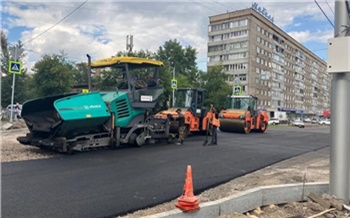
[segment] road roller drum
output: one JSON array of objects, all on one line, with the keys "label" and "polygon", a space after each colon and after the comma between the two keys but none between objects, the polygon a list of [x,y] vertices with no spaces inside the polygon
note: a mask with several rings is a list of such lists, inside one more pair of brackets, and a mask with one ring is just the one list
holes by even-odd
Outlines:
[{"label": "road roller drum", "polygon": [[245,126],[246,128],[246,124],[245,120],[235,119],[220,119],[220,131],[229,132],[235,132],[242,133],[246,133]]}]

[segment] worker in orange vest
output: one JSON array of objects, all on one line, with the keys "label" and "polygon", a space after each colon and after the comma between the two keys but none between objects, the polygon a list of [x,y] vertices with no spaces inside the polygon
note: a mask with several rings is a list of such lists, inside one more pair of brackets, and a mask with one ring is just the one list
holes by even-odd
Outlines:
[{"label": "worker in orange vest", "polygon": [[212,103],[211,105],[211,111],[210,109],[211,116],[209,120],[210,125],[211,123],[212,129],[212,139],[210,143],[207,145],[216,145],[218,144],[217,137],[217,128],[221,126],[220,125],[218,117],[218,113],[216,109],[214,107]]}]

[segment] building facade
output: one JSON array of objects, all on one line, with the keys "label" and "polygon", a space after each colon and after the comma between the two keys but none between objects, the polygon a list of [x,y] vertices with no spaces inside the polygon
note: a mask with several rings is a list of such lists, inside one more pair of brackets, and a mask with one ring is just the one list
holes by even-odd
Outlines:
[{"label": "building facade", "polygon": [[247,9],[231,12],[210,17],[210,21],[208,35],[208,68],[217,65],[222,65],[224,70],[227,75],[227,82],[233,86],[241,86],[244,95],[256,95],[259,99],[258,105],[260,109],[264,109],[268,111],[285,111],[291,114],[322,115],[323,111],[330,109],[330,89],[331,77],[327,72],[327,63],[321,59],[274,24],[269,20],[255,10],[251,8]]}]

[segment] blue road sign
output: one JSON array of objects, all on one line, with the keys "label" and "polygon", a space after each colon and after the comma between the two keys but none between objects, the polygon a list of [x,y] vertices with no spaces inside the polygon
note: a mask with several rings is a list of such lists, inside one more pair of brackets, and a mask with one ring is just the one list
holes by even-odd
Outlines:
[{"label": "blue road sign", "polygon": [[11,61],[9,63],[9,70],[8,68],[9,73],[17,74],[21,74],[22,70],[22,64],[21,62]]},{"label": "blue road sign", "polygon": [[177,89],[177,80],[173,79],[172,78],[171,85],[173,89]]}]

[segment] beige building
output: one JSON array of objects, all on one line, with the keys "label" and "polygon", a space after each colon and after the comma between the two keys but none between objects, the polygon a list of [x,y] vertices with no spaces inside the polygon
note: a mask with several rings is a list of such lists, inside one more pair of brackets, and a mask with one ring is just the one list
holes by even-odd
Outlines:
[{"label": "beige building", "polygon": [[208,68],[217,65],[222,65],[227,76],[227,82],[233,86],[238,85],[242,87],[243,94],[248,95],[250,94],[258,96],[259,100],[258,104],[261,109],[265,109],[269,111],[286,111],[292,114],[297,114],[322,115],[322,111],[330,109],[330,87],[331,77],[326,71],[326,62],[321,59],[278,27],[267,18],[255,10],[253,8],[231,12],[210,17],[208,47]]}]

